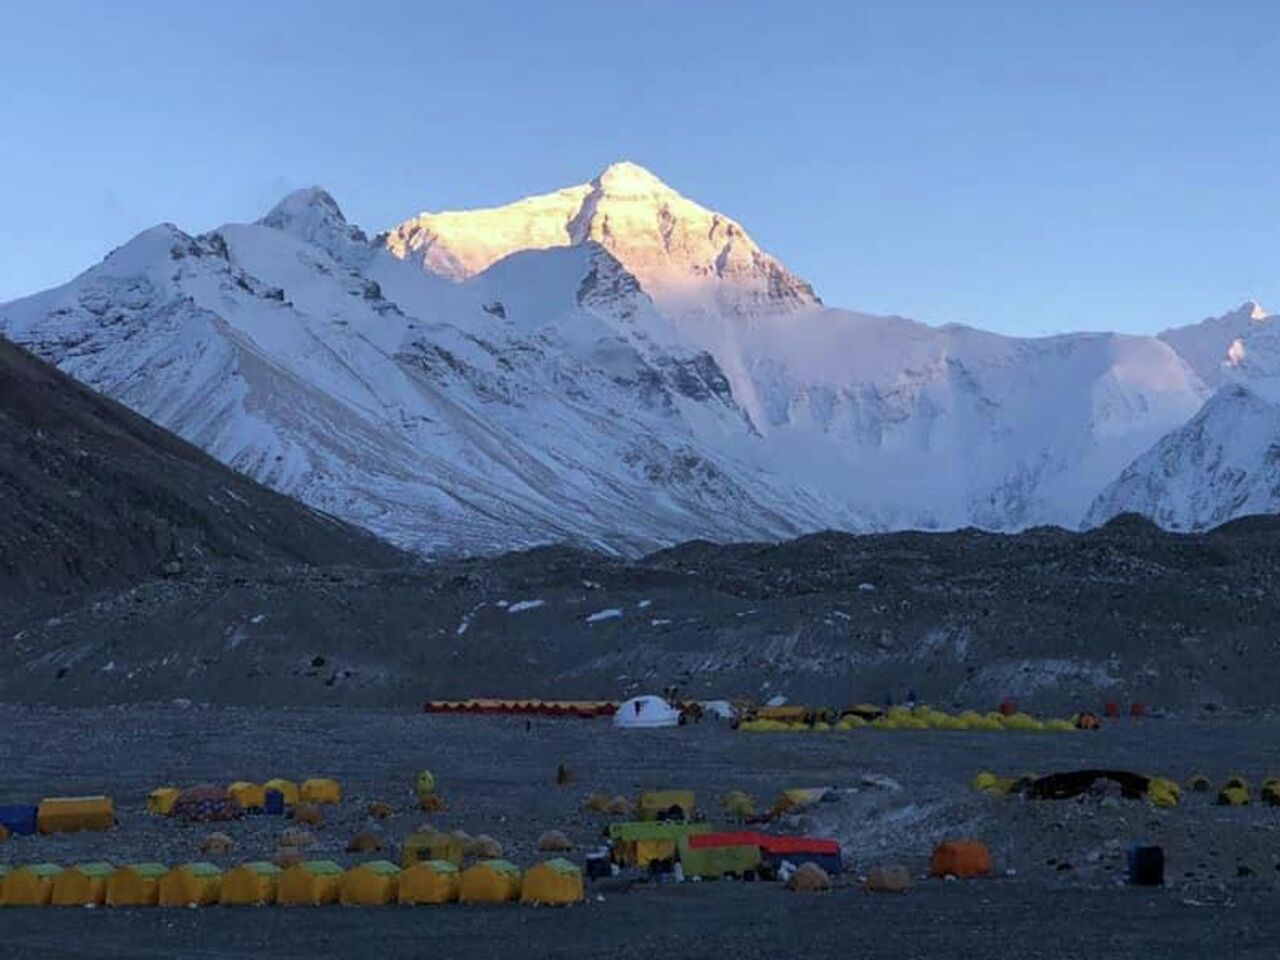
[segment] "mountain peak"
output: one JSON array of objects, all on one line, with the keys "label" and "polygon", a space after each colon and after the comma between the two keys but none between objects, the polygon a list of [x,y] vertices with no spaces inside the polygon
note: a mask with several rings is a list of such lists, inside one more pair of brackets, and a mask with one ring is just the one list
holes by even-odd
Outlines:
[{"label": "mountain peak", "polygon": [[292,191],[281,200],[258,222],[263,225],[285,230],[291,224],[301,219],[322,219],[346,225],[346,219],[334,198],[324,188],[315,185]]},{"label": "mountain peak", "polygon": [[367,237],[360,229],[349,224],[336,201],[327,191],[316,185],[292,191],[258,221],[259,225],[279,230],[321,247],[335,256],[354,244],[363,245],[367,243]]},{"label": "mountain peak", "polygon": [[811,287],[758,247],[740,224],[681,195],[644,167],[627,160],[609,165],[591,182],[489,209],[424,213],[403,223],[387,234],[386,247],[397,257],[419,261],[426,270],[459,281],[475,276],[514,252],[596,243],[608,251],[639,283],[643,291],[668,315],[757,315],[786,313],[821,305]]},{"label": "mountain peak", "polygon": [[1268,313],[1256,300],[1248,299],[1234,312],[1253,321],[1261,321],[1266,320],[1270,317]]},{"label": "mountain peak", "polygon": [[639,195],[659,193],[672,193],[676,192],[649,170],[631,161],[620,161],[609,165],[592,181],[592,185],[603,193],[613,195]]}]

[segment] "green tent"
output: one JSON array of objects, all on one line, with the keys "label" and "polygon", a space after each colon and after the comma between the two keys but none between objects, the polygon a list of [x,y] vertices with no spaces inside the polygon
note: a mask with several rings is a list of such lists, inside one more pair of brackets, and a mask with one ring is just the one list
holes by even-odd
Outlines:
[{"label": "green tent", "polygon": [[147,878],[155,878],[157,879],[167,873],[169,869],[166,865],[153,862],[145,862],[126,865],[128,869],[132,870],[142,877]]},{"label": "green tent", "polygon": [[711,832],[711,825],[703,822],[658,821],[634,821],[611,824],[608,829],[608,835],[610,839],[621,842],[658,841],[676,841],[683,837]]},{"label": "green tent", "polygon": [[335,875],[341,875],[344,871],[338,864],[330,860],[325,860],[310,860],[302,862],[300,866],[304,870],[309,873],[316,876]]},{"label": "green tent", "polygon": [[706,879],[719,878],[727,874],[742,874],[748,871],[758,870],[762,862],[760,848],[755,845],[731,845],[711,847],[693,848],[686,837],[678,839],[678,853],[682,869],[687,877],[697,876]]}]

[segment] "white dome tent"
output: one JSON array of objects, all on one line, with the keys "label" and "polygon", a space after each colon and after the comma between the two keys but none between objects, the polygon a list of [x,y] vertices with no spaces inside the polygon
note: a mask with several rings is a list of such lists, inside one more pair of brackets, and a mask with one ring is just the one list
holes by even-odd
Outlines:
[{"label": "white dome tent", "polygon": [[653,695],[644,695],[627,700],[619,706],[613,717],[613,725],[618,728],[635,729],[651,729],[678,726],[680,718],[680,712],[661,697]]},{"label": "white dome tent", "polygon": [[730,720],[734,719],[735,713],[732,704],[724,700],[703,701],[701,705],[704,715],[719,720]]}]

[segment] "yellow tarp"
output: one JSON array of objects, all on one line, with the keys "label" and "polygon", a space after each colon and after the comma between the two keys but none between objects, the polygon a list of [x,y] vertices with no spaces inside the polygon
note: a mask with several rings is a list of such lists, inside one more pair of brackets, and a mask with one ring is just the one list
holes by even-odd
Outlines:
[{"label": "yellow tarp", "polygon": [[90,830],[109,830],[115,826],[114,812],[111,798],[106,796],[87,796],[83,797],[55,797],[42,799],[38,809],[38,828],[41,833],[70,832]]},{"label": "yellow tarp", "polygon": [[462,871],[459,898],[462,903],[500,903],[518,900],[521,892],[521,873],[514,865],[504,860],[484,860]]},{"label": "yellow tarp", "polygon": [[584,900],[584,888],[582,874],[575,865],[561,857],[537,865],[524,873],[521,889],[521,902],[545,905],[567,905]]},{"label": "yellow tarp", "polygon": [[303,781],[300,790],[301,801],[316,804],[337,804],[341,802],[341,787],[337,780],[325,778],[314,778]]},{"label": "yellow tarp", "polygon": [[398,902],[402,904],[440,904],[456,902],[460,894],[460,873],[456,865],[448,861],[428,860],[406,867],[399,876],[398,891]]},{"label": "yellow tarp", "polygon": [[673,839],[649,839],[633,841],[626,844],[628,848],[626,852],[627,859],[638,867],[645,868],[653,861],[660,861],[674,859],[677,848],[677,841]]},{"label": "yellow tarp", "polygon": [[807,722],[810,712],[806,706],[785,706],[769,707],[762,707],[757,711],[754,719],[758,720],[788,723],[803,723]]},{"label": "yellow tarp", "polygon": [[282,872],[277,865],[267,862],[259,861],[244,864],[229,871],[223,875],[220,886],[219,902],[224,905],[257,905],[275,903],[279,879]]},{"label": "yellow tarp", "polygon": [[280,905],[302,905],[315,906],[337,902],[340,892],[343,871],[336,863],[326,860],[314,860],[296,864],[286,869],[280,876],[277,888],[276,903]]},{"label": "yellow tarp", "polygon": [[159,891],[159,882],[169,870],[165,865],[157,863],[139,863],[118,868],[111,875],[106,884],[106,902],[108,906],[119,907],[130,907],[153,906],[158,903]]},{"label": "yellow tarp", "polygon": [[165,907],[203,906],[218,903],[222,876],[220,869],[212,864],[203,862],[185,864],[171,870],[160,879],[158,886],[158,905]]},{"label": "yellow tarp", "polygon": [[375,906],[391,904],[397,902],[400,868],[384,859],[359,865],[343,873],[340,886],[339,903],[349,906]]}]

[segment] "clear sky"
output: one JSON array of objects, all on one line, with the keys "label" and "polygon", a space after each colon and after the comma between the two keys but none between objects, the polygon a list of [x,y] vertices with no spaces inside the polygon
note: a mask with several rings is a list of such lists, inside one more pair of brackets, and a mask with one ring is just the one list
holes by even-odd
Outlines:
[{"label": "clear sky", "polygon": [[0,301],[61,282],[155,221],[170,220],[193,232],[256,217],[289,189],[318,182],[332,192],[350,218],[374,234],[421,210],[491,204],[589,179],[616,158],[642,163],[685,194],[734,217],[834,305],[1030,334],[1081,328],[1145,332],[1223,312],[1250,296],[1280,312],[1280,3],[1119,0],[875,2],[665,0],[430,3],[229,0],[213,3],[13,1],[0,16]]}]

